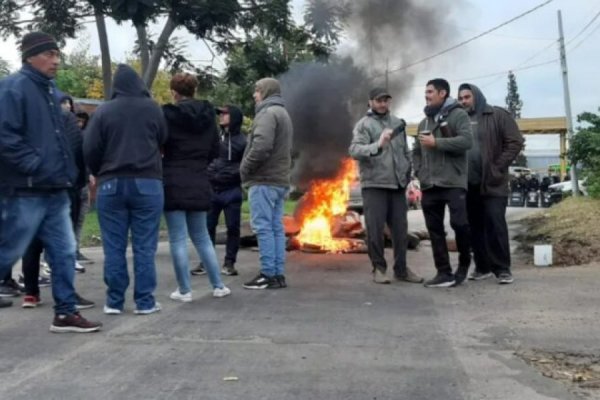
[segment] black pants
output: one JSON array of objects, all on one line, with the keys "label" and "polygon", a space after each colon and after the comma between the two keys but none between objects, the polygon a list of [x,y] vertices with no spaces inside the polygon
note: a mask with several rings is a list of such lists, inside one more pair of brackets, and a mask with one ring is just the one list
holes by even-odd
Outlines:
[{"label": "black pants", "polygon": [[224,213],[227,231],[225,263],[235,263],[240,245],[241,208],[243,199],[241,187],[235,187],[228,190],[214,193],[211,202],[211,207],[207,217],[207,227],[213,244],[215,243],[216,229],[222,211]]},{"label": "black pants", "polygon": [[398,276],[406,276],[407,228],[407,214],[408,208],[405,189],[392,189],[364,188],[362,193],[365,221],[366,222],[368,254],[374,269],[376,268],[383,272],[387,271],[387,264],[384,256],[385,246],[384,228],[386,223],[390,230],[394,254],[394,260],[393,271]]},{"label": "black pants", "polygon": [[[43,250],[43,244],[40,239],[34,238],[27,249],[22,259],[22,270],[26,295],[33,295],[37,296],[40,292],[38,282],[41,257]],[[69,191],[69,196],[71,203],[70,214],[74,230],[79,218],[81,203],[81,189],[73,189]]]},{"label": "black pants", "polygon": [[481,196],[479,186],[470,186],[467,197],[467,208],[472,237],[471,241],[473,250],[476,271],[482,273],[493,272],[496,276],[503,272],[510,272],[511,258],[510,253],[508,229],[505,217],[508,197]]},{"label": "black pants", "polygon": [[455,237],[459,256],[459,266],[464,267],[468,267],[471,261],[470,248],[470,233],[466,207],[466,190],[458,188],[446,188],[434,187],[423,191],[422,202],[422,207],[432,246],[434,261],[438,273],[443,274],[452,274],[452,269],[449,257],[446,239],[446,234],[444,224],[444,219],[446,206],[448,206],[450,213],[450,224],[455,233]]}]

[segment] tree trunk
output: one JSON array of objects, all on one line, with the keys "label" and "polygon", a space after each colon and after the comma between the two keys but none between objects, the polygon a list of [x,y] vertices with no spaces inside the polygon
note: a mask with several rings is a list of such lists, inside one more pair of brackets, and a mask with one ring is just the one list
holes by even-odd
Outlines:
[{"label": "tree trunk", "polygon": [[151,54],[147,69],[143,72],[143,79],[149,89],[151,88],[155,78],[167,44],[170,38],[177,26],[171,15],[170,14],[156,43]]},{"label": "tree trunk", "polygon": [[138,43],[139,47],[141,64],[142,72],[143,77],[148,69],[149,59],[149,47],[147,31],[145,25],[135,25],[138,37]]},{"label": "tree trunk", "polygon": [[104,91],[104,99],[109,100],[111,96],[112,80],[112,70],[111,59],[104,16],[99,8],[95,8],[95,18],[98,32],[101,55],[102,71]]}]

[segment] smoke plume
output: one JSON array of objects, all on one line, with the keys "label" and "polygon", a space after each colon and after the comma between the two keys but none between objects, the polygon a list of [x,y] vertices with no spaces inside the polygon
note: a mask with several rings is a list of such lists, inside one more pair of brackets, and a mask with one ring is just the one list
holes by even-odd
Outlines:
[{"label": "smoke plume", "polygon": [[[320,3],[315,9],[322,13],[344,10],[343,46],[328,64],[311,63],[295,64],[280,78],[284,97],[294,125],[294,151],[296,158],[292,175],[293,183],[303,187],[312,180],[333,177],[340,167],[341,160],[348,156],[348,148],[351,141],[353,125],[367,112],[368,91],[375,86],[387,86],[396,106],[407,100],[403,96],[414,83],[414,69],[397,71],[392,70],[431,54],[442,47],[451,33],[447,25],[439,25],[446,21],[447,7],[456,7],[458,2],[436,1],[435,9],[418,0],[357,0],[347,3],[343,0],[308,0]],[[315,20],[330,21],[331,15],[319,15]],[[390,71],[386,80],[386,68]]]}]

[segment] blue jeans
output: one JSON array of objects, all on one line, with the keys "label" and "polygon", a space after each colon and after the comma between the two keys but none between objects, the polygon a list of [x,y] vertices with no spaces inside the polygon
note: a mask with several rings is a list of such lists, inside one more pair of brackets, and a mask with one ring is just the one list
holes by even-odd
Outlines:
[{"label": "blue jeans", "polygon": [[46,257],[52,269],[52,293],[55,304],[54,308],[56,314],[71,314],[75,312],[76,297],[73,283],[75,270],[76,244],[70,216],[70,203],[67,190],[27,197],[7,196],[0,196],[0,276],[4,276],[23,255],[29,245],[35,237],[39,238],[42,242],[46,251]]},{"label": "blue jeans", "polygon": [[160,222],[164,201],[162,181],[157,179],[137,178],[114,178],[100,183],[97,192],[97,207],[104,254],[104,280],[107,287],[107,298],[106,305],[111,308],[123,310],[125,293],[129,285],[129,279],[126,256],[128,241],[128,234],[131,229],[134,266],[134,300],[139,311],[154,308],[155,302],[153,293],[156,287],[156,267],[155,262]]},{"label": "blue jeans", "polygon": [[243,200],[242,190],[240,186],[219,192],[214,192],[211,202],[211,208],[208,213],[207,220],[208,229],[212,242],[215,243],[216,229],[222,211],[224,213],[227,230],[226,253],[224,259],[227,263],[235,264],[240,245],[241,208]]},{"label": "blue jeans", "polygon": [[170,251],[173,259],[175,272],[179,288],[180,293],[185,294],[191,291],[190,284],[189,256],[188,251],[188,234],[200,258],[206,269],[211,285],[215,288],[223,288],[224,286],[221,280],[216,252],[207,230],[207,212],[203,211],[166,211],[165,213],[168,229],[170,247]]},{"label": "blue jeans", "polygon": [[249,188],[249,199],[252,229],[256,233],[259,247],[259,254],[261,266],[261,273],[268,277],[272,277],[278,275],[284,275],[285,253],[285,234],[282,220],[284,202],[289,188],[264,185],[256,185]]}]

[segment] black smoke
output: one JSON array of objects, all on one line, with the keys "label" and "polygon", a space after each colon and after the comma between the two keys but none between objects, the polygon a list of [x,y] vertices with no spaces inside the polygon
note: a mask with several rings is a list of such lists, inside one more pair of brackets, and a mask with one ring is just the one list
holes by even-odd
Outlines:
[{"label": "black smoke", "polygon": [[[311,63],[295,64],[280,78],[284,97],[294,125],[294,153],[296,157],[292,175],[293,183],[304,188],[312,179],[333,177],[340,167],[341,160],[348,156],[348,148],[352,138],[353,125],[367,112],[368,91],[375,86],[387,86],[396,106],[408,100],[405,96],[408,88],[414,84],[414,69],[393,70],[431,54],[443,47],[451,38],[447,7],[457,7],[460,2],[445,0],[436,1],[435,8],[418,0],[360,0],[349,2],[342,0],[308,0],[322,5],[314,8],[325,14],[329,10],[343,10],[344,26],[343,36],[345,44],[328,63]],[[324,22],[332,19],[325,15],[316,19]],[[386,80],[386,69],[390,70]]]}]

